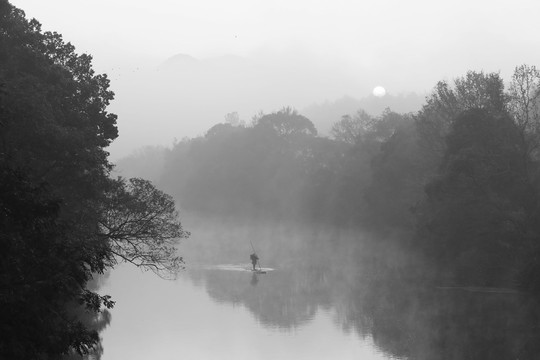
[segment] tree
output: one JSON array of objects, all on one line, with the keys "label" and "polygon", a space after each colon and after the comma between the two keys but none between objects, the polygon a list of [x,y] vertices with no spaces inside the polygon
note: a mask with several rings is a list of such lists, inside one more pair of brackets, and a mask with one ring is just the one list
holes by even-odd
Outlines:
[{"label": "tree", "polygon": [[100,224],[102,230],[101,235],[106,237],[110,244],[110,251],[117,257],[122,260],[144,269],[149,269],[161,275],[166,276],[174,275],[182,266],[183,262],[182,258],[176,255],[176,244],[178,239],[189,237],[189,232],[183,231],[172,197],[155,188],[150,181],[138,178],[132,178],[127,182],[121,178],[117,178],[111,185],[103,204],[102,217]]},{"label": "tree", "polygon": [[271,128],[279,136],[287,138],[288,137],[302,135],[317,136],[317,131],[313,123],[308,119],[289,107],[287,107],[275,113],[264,115],[259,118],[255,127],[264,128]]},{"label": "tree", "polygon": [[66,209],[60,215],[75,218],[90,209],[86,205],[89,199],[96,200],[100,195],[100,187],[107,179],[111,166],[107,159],[108,153],[104,150],[118,135],[116,124],[116,115],[108,113],[106,109],[115,94],[109,90],[109,81],[105,75],[96,75],[91,66],[91,55],[76,55],[72,44],[64,43],[60,34],[41,31],[41,26],[36,20],[26,21],[23,12],[3,0],[0,4],[0,31],[3,35],[0,39],[0,83],[4,84],[2,128],[0,143],[2,160],[14,168],[21,168],[35,183],[45,181],[53,185],[51,189],[61,198]]},{"label": "tree", "polygon": [[380,144],[378,149],[373,156],[372,166],[373,178],[366,194],[371,216],[370,223],[382,228],[414,229],[415,219],[413,212],[424,201],[424,187],[436,176],[447,147],[446,138],[455,120],[464,110],[479,109],[502,116],[506,113],[506,98],[502,81],[497,73],[470,72],[463,77],[457,78],[452,85],[444,81],[438,83],[420,112],[412,116],[405,116],[386,111],[381,120],[375,122],[368,138]]},{"label": "tree", "polygon": [[526,167],[527,178],[530,185],[534,190],[534,196],[531,196],[531,201],[535,200],[535,209],[530,212],[527,227],[527,236],[528,244],[525,248],[520,271],[520,285],[527,290],[540,294],[539,278],[540,260],[540,227],[537,220],[540,213],[540,99],[540,71],[534,66],[522,65],[515,68],[509,90],[509,107],[521,139],[522,160]]},{"label": "tree", "polygon": [[423,188],[427,171],[422,148],[418,146],[419,135],[413,118],[409,116],[403,116],[391,136],[381,143],[378,151],[374,153],[371,162],[372,178],[363,193],[369,209],[367,225],[380,229],[390,230],[413,231],[415,224],[415,220],[413,210],[423,197]]},{"label": "tree", "polygon": [[340,141],[353,145],[362,139],[362,138],[369,130],[375,121],[375,119],[363,110],[358,110],[353,116],[347,115],[342,116],[341,120],[332,125],[330,133],[335,140]]},{"label": "tree", "polygon": [[454,280],[461,282],[472,282],[478,285],[497,285],[510,279],[517,263],[521,252],[527,241],[529,218],[534,208],[534,195],[526,177],[525,165],[522,161],[518,129],[509,116],[497,116],[486,111],[477,109],[464,112],[453,121],[450,131],[446,138],[447,148],[439,175],[426,186],[427,200],[420,212],[424,241],[421,248],[427,249],[433,261],[439,261],[443,268],[454,275]]},{"label": "tree", "polygon": [[241,127],[245,127],[245,121],[241,120],[238,113],[236,112],[230,112],[232,113],[227,113],[225,116],[225,122],[230,125],[236,127],[240,126]]},{"label": "tree", "polygon": [[227,137],[232,134],[243,131],[242,130],[242,128],[239,128],[230,124],[231,123],[221,123],[217,124],[212,127],[206,132],[205,137],[210,138],[217,138],[221,137],[223,138]]},{"label": "tree", "polygon": [[70,237],[69,225],[61,221],[59,214],[62,205],[60,201],[51,197],[48,187],[44,184],[36,186],[22,173],[2,166],[0,170],[0,243],[2,247],[0,258],[0,357],[8,359],[53,359],[72,350],[80,354],[88,353],[98,342],[97,332],[86,327],[76,311],[97,317],[102,306],[110,308],[114,305],[109,296],[100,296],[84,287],[94,274],[104,272],[108,250],[106,242],[99,243]]},{"label": "tree", "polygon": [[515,68],[512,78],[509,90],[510,102],[509,106],[514,117],[515,121],[521,132],[533,132],[537,131],[540,114],[539,115],[540,81],[540,71],[534,66],[529,66],[524,64]]},{"label": "tree", "polygon": [[95,235],[98,204],[100,200],[102,185],[107,183],[110,168],[104,148],[117,136],[116,117],[104,110],[114,94],[108,90],[107,76],[95,75],[91,67],[91,56],[76,55],[71,44],[63,42],[61,36],[55,33],[42,33],[40,24],[35,20],[28,21],[21,10],[2,0],[0,4],[0,73],[1,95],[0,168],[2,173],[1,220],[0,238],[3,251],[0,269],[2,324],[0,338],[0,358],[55,358],[74,349],[80,353],[88,352],[97,342],[97,333],[86,328],[69,309],[84,307],[95,313],[103,306],[113,306],[109,298],[88,290],[84,287],[94,272],[102,272],[110,258],[108,243]]},{"label": "tree", "polygon": [[522,140],[525,146],[524,156],[528,163],[538,159],[538,151],[540,147],[540,71],[534,66],[523,65],[516,67],[512,78],[509,90],[509,109],[519,130]]},{"label": "tree", "polygon": [[455,79],[453,88],[445,81],[440,81],[436,86],[431,95],[426,98],[427,102],[416,116],[416,120],[422,146],[434,155],[434,163],[438,164],[445,150],[445,143],[444,139],[451,127],[452,121],[458,117],[461,112],[473,109],[481,109],[495,115],[502,115],[507,113],[507,107],[508,99],[504,92],[504,84],[499,74],[469,71],[466,75]]},{"label": "tree", "polygon": [[[64,42],[60,34],[42,31],[39,22],[26,19],[23,11],[14,7],[7,0],[0,0],[0,181],[0,244],[3,250],[0,259],[0,358],[35,359],[58,359],[61,355],[75,352],[86,353],[96,346],[98,339],[97,333],[86,325],[80,315],[87,310],[93,317],[114,304],[110,297],[100,295],[86,286],[95,273],[100,273],[117,262],[115,254],[132,256],[103,232],[100,224],[108,216],[104,212],[111,202],[127,201],[122,208],[128,216],[140,216],[145,209],[157,210],[160,204],[166,208],[158,221],[149,222],[154,235],[158,233],[158,225],[168,235],[173,234],[178,221],[166,215],[175,215],[167,197],[144,182],[128,185],[117,183],[109,177],[112,166],[107,159],[108,153],[105,149],[118,135],[115,115],[107,112],[107,107],[114,96],[106,75],[97,75],[92,68],[92,56],[76,54],[73,45]],[[147,261],[159,261],[157,265],[177,261],[167,241],[160,238],[153,244],[149,238],[150,231],[144,217],[138,217],[143,238],[140,252],[164,251],[164,257],[150,257]]]},{"label": "tree", "polygon": [[402,203],[402,199],[408,198],[403,191],[400,195],[398,189],[405,189],[410,190],[408,175],[414,168],[412,159],[406,158],[411,155],[408,143],[416,141],[416,136],[409,136],[414,127],[411,116],[398,114],[387,108],[379,117],[372,117],[360,109],[353,117],[345,117],[333,127],[334,137],[345,141],[349,148],[340,161],[341,165],[340,170],[336,177],[339,184],[337,194],[339,206],[336,211],[340,213],[343,220],[356,223],[361,222],[365,226],[373,227],[378,229],[389,228],[398,225],[397,218],[412,217],[408,210],[413,204]]}]

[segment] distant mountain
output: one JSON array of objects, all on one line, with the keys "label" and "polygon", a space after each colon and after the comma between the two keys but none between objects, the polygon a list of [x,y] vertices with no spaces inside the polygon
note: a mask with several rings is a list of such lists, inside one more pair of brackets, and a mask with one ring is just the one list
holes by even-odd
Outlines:
[{"label": "distant mountain", "polygon": [[199,60],[189,55],[185,54],[176,54],[168,59],[158,66],[158,71],[164,71],[184,69],[187,67],[199,66],[201,65]]}]

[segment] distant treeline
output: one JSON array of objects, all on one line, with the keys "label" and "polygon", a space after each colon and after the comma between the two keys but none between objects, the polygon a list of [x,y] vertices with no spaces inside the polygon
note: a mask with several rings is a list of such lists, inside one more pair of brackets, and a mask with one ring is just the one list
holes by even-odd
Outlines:
[{"label": "distant treeline", "polygon": [[413,250],[422,252],[438,271],[433,271],[450,283],[462,284],[518,286],[535,291],[540,263],[539,214],[539,149],[540,141],[539,96],[540,74],[534,66],[518,66],[506,90],[500,74],[471,71],[451,83],[440,81],[417,114],[398,114],[388,109],[376,118],[360,110],[354,114],[344,116],[333,125],[330,138],[317,136],[317,131],[310,120],[288,107],[271,114],[258,114],[248,126],[232,114],[224,122],[214,126],[203,136],[178,142],[170,149],[150,148],[120,162],[120,168],[128,169],[133,162],[154,164],[153,174],[165,189],[179,200],[180,206],[189,211],[213,215],[297,220],[359,227],[379,232],[392,233]]},{"label": "distant treeline", "polygon": [[372,170],[371,162],[379,152],[381,145],[391,137],[394,132],[412,121],[411,115],[401,115],[387,110],[380,117],[374,118],[362,111],[350,116],[346,116],[332,128],[333,138],[319,137],[312,122],[291,108],[285,108],[274,113],[256,115],[249,126],[229,114],[226,122],[215,125],[204,136],[175,143],[172,149],[153,147],[141,149],[137,153],[118,162],[118,169],[127,174],[144,173],[158,182],[178,199],[181,207],[191,212],[232,217],[245,217],[318,221],[341,224],[356,224],[367,215],[365,190],[371,184]]}]

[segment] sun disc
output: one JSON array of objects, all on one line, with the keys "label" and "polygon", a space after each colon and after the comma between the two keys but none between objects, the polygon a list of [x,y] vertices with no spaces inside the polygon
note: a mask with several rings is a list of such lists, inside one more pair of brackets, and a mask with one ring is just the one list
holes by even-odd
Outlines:
[{"label": "sun disc", "polygon": [[373,89],[373,95],[377,97],[382,97],[386,95],[386,91],[384,87],[380,86],[378,86]]}]

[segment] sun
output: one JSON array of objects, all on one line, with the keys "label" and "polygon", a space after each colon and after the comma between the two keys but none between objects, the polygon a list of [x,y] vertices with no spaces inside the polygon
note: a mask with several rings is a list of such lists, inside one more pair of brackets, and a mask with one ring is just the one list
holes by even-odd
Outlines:
[{"label": "sun", "polygon": [[384,87],[380,86],[376,86],[373,90],[372,92],[374,96],[379,97],[384,97],[386,95],[386,91]]}]

